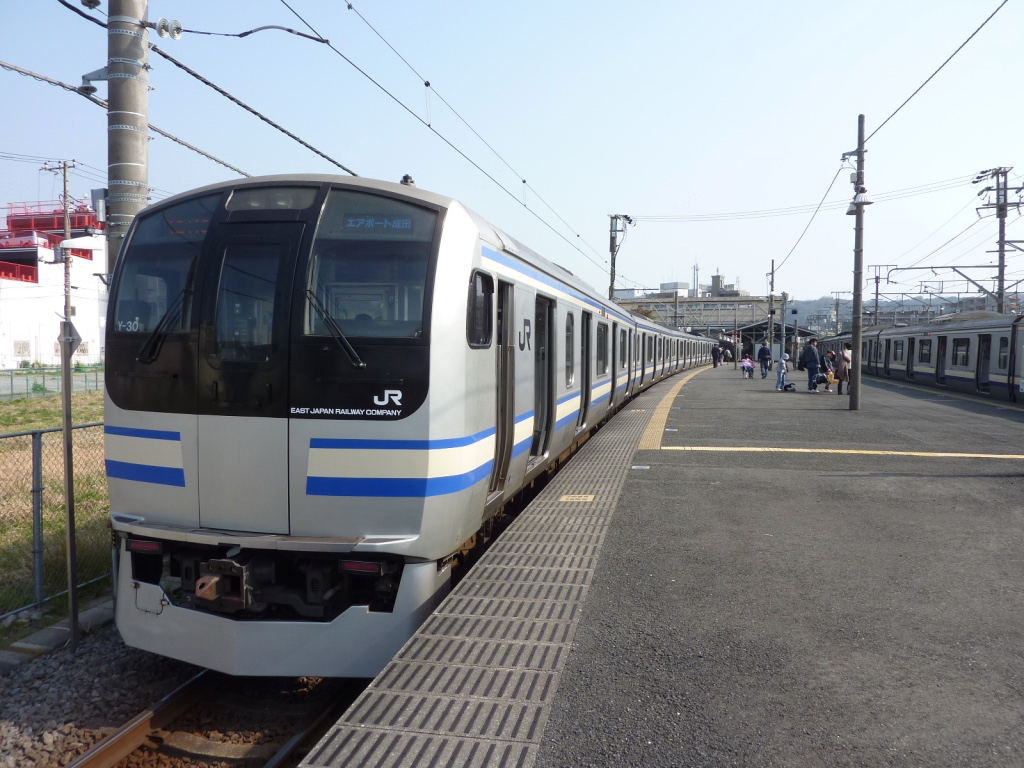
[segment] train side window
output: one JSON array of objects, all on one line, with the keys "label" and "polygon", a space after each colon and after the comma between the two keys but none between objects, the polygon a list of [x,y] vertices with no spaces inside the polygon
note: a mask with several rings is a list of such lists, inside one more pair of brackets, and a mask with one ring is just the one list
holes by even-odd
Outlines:
[{"label": "train side window", "polygon": [[904,340],[897,340],[894,342],[893,355],[893,361],[898,362],[903,361],[904,357]]},{"label": "train side window", "polygon": [[952,350],[952,366],[967,367],[969,359],[969,338],[954,338]]},{"label": "train side window", "polygon": [[487,348],[491,346],[492,332],[493,300],[494,286],[492,277],[486,273],[475,271],[472,276],[469,284],[467,314],[467,342],[471,348]]},{"label": "train side window", "polygon": [[574,379],[574,351],[575,347],[574,338],[574,315],[570,312],[566,314],[565,331],[565,383],[567,388],[572,386]]},{"label": "train side window", "polygon": [[627,333],[625,329],[619,329],[619,355],[618,357],[620,369],[627,369],[629,362],[627,356]]},{"label": "train side window", "polygon": [[918,349],[918,362],[923,363],[931,363],[931,339],[920,339]]},{"label": "train side window", "polygon": [[998,355],[998,370],[1006,370],[1008,366],[1009,340],[1008,337],[1000,337]]},{"label": "train side window", "polygon": [[186,332],[191,324],[191,293],[194,266],[205,241],[209,222],[221,198],[220,193],[194,199],[141,217],[122,258],[121,271],[115,295],[111,300],[114,305],[113,330],[120,333],[151,334],[159,323],[169,333]]},{"label": "train side window", "polygon": [[596,358],[597,374],[602,375],[607,374],[608,370],[609,346],[608,348],[609,330],[607,323],[600,323],[597,325],[596,340],[597,347],[596,352]]}]

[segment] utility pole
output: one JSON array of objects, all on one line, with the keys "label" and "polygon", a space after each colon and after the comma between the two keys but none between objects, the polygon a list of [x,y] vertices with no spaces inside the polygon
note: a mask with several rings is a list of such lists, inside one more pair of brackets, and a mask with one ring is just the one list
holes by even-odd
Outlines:
[{"label": "utility pole", "polygon": [[855,195],[847,212],[848,215],[855,215],[855,228],[852,323],[852,359],[850,385],[849,410],[859,410],[861,397],[861,350],[863,334],[863,222],[864,206],[874,202],[868,197],[864,182],[865,148],[865,117],[862,113],[858,118],[858,143],[856,151],[843,154],[844,161],[852,155],[856,155]]},{"label": "utility pole", "polygon": [[[68,604],[70,632],[69,649],[76,650],[78,642],[77,560],[75,524],[71,397],[73,386],[71,368],[71,357],[74,351],[76,333],[72,323],[71,286],[71,273],[72,255],[69,249],[59,246],[55,252],[59,253],[64,267],[64,306],[59,339],[61,354],[62,406],[65,513],[65,531],[67,563]],[[70,221],[68,171],[74,164],[63,160],[61,170],[63,177],[63,238],[66,242],[70,238]],[[47,164],[42,170],[58,171]]]},{"label": "utility pole", "polygon": [[775,264],[773,258],[771,264],[772,266],[770,276],[769,292],[768,335],[769,349],[774,349],[774,284]]},{"label": "utility pole", "polygon": [[834,321],[835,334],[837,335],[841,332],[840,319],[839,321],[840,313],[840,294],[845,293],[841,291],[835,291],[831,293],[835,296]]},{"label": "utility pole", "polygon": [[882,269],[896,268],[896,265],[871,265],[870,268],[874,270],[875,274],[874,278],[875,286],[874,312],[873,317],[877,319],[879,312],[880,274]]},{"label": "utility pole", "polygon": [[[1007,176],[1012,167],[999,167],[980,172],[972,181],[974,185],[988,178],[995,179],[996,184],[994,188],[990,186],[983,189],[979,192],[979,196],[994,191],[996,195],[995,202],[980,206],[978,210],[995,208],[998,221],[999,232],[998,249],[998,268],[996,298],[997,312],[1005,313],[1005,253],[1007,242],[1005,236],[1005,228],[1008,204],[1008,195],[1009,189]],[[1020,193],[1024,187],[1013,188],[1015,192]],[[1020,251],[1015,242],[1009,242],[1013,247]]]},{"label": "utility pole", "polygon": [[608,296],[609,300],[614,300],[615,265],[617,252],[622,243],[618,238],[619,233],[625,235],[625,225],[634,223],[629,215],[613,214],[609,215],[610,221],[610,280]]},{"label": "utility pole", "polygon": [[114,263],[134,216],[148,204],[148,30],[145,25],[149,0],[110,0],[108,22],[108,57],[106,77],[108,82],[108,190],[107,213],[107,274],[113,272]]}]

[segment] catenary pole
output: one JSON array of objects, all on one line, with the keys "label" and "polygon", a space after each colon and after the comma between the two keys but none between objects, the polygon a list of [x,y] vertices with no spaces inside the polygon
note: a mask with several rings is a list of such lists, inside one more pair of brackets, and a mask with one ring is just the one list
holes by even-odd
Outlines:
[{"label": "catenary pole", "polygon": [[108,80],[108,184],[107,207],[107,262],[105,272],[110,274],[133,217],[148,203],[148,29],[142,24],[146,21],[148,0],[110,0],[108,22]]},{"label": "catenary pole", "polygon": [[854,252],[851,366],[849,388],[849,410],[859,410],[861,401],[861,351],[863,332],[863,226],[864,202],[856,203],[857,198],[864,186],[864,170],[865,118],[862,113],[858,118],[858,143],[856,152],[857,162],[855,193],[855,239]]},{"label": "catenary pole", "polygon": [[[78,616],[76,528],[75,523],[73,456],[72,443],[72,379],[71,368],[72,342],[71,266],[73,257],[69,249],[60,247],[64,269],[64,309],[60,335],[62,394],[65,524],[68,593],[68,609],[70,629],[69,648],[73,651],[77,649],[79,631]],[[70,224],[68,174],[69,164],[63,161],[63,186],[64,240],[70,239]]]}]

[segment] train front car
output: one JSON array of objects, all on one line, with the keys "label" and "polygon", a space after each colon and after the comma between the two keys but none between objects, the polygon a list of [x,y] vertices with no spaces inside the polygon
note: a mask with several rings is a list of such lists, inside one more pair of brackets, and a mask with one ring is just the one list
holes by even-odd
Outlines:
[{"label": "train front car", "polygon": [[[236,675],[375,676],[447,592],[450,574],[447,558],[480,528],[494,448],[493,409],[470,408],[459,390],[429,386],[431,371],[450,370],[453,381],[471,366],[466,338],[466,291],[479,234],[469,214],[446,198],[401,185],[328,177],[269,177],[204,188],[166,201],[139,214],[112,277],[106,348],[106,458],[118,568],[116,622],[126,644]],[[430,343],[449,337],[451,353]],[[435,297],[435,280],[451,294]]]}]

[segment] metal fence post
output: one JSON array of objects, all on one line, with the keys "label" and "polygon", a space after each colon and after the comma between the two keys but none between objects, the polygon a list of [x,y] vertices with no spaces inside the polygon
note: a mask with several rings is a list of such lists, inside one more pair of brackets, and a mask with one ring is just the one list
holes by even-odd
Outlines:
[{"label": "metal fence post", "polygon": [[40,608],[44,602],[43,557],[44,553],[42,523],[42,497],[43,491],[42,468],[42,433],[35,430],[32,434],[32,490],[33,528],[33,558],[35,605]]}]

